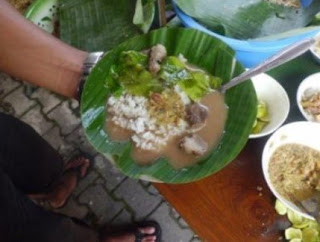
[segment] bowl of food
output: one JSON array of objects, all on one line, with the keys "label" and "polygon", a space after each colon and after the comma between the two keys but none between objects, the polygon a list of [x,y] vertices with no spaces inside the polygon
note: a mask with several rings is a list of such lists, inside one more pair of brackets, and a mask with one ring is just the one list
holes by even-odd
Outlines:
[{"label": "bowl of food", "polygon": [[307,121],[320,122],[320,73],[316,73],[309,76],[303,80],[300,84],[298,88],[296,97],[297,103],[298,106],[300,111]]},{"label": "bowl of food", "polygon": [[206,0],[189,1],[179,0],[175,0],[174,5],[175,11],[184,26],[200,30],[218,38],[224,41],[236,51],[236,58],[246,67],[251,68],[286,47],[305,38],[314,37],[319,31],[319,27],[306,27],[313,21],[314,17],[320,10],[320,1],[315,1],[308,7],[301,7],[300,2],[296,0],[290,1],[274,1],[256,0],[251,1],[243,0],[230,0],[226,1]]},{"label": "bowl of food", "polygon": [[306,213],[304,207],[301,207],[301,202],[306,201],[320,190],[319,184],[320,178],[319,164],[320,158],[320,144],[318,140],[320,133],[320,124],[311,122],[301,121],[287,124],[278,129],[269,139],[266,144],[263,151],[262,158],[263,173],[266,181],[271,190],[276,197],[289,208],[303,216],[313,220],[313,217]]},{"label": "bowl of food", "polygon": [[219,93],[219,86],[244,71],[242,65],[235,60],[233,50],[220,40],[194,29],[176,28],[163,28],[131,39],[115,48],[102,58],[92,71],[84,87],[81,100],[81,116],[85,134],[92,145],[110,160],[125,174],[129,177],[169,183],[184,183],[201,179],[219,171],[233,160],[246,144],[256,116],[256,95],[252,82],[248,81],[230,89],[225,94]]},{"label": "bowl of food", "polygon": [[266,74],[260,74],[252,78],[252,80],[257,96],[258,100],[257,111],[257,116],[251,133],[249,138],[259,138],[270,134],[280,127],[283,124],[287,117],[290,109],[290,104],[288,96],[286,92],[282,86],[275,79],[270,76]]}]

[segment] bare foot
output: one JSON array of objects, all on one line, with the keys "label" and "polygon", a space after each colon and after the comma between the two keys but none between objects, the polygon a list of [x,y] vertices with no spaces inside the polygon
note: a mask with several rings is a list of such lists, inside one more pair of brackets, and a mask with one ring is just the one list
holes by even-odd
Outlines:
[{"label": "bare foot", "polygon": [[76,187],[77,183],[77,172],[75,171],[67,171],[62,177],[60,181],[55,187],[53,191],[49,194],[48,195],[47,200],[52,207],[55,208],[59,208],[63,206],[72,193]]},{"label": "bare foot", "polygon": [[[135,234],[133,233],[125,233],[125,234],[117,236],[113,236],[105,238],[102,238],[100,242],[135,242]],[[153,227],[148,227],[144,228],[139,228],[140,233],[144,234],[144,236],[141,240],[141,242],[155,242],[157,238],[156,236],[152,235],[155,231],[155,228]]]},{"label": "bare foot", "polygon": [[32,194],[28,195],[30,199],[43,200],[48,201],[53,208],[59,208],[63,206],[72,193],[76,187],[78,178],[78,174],[80,174],[80,177],[84,177],[87,173],[90,163],[89,159],[83,157],[79,157],[68,162],[64,169],[64,174],[55,186],[53,191],[48,194]]},{"label": "bare foot", "polygon": [[90,166],[90,160],[84,157],[79,157],[74,159],[73,159],[67,163],[64,169],[64,171],[67,171],[71,169],[80,168],[80,176],[83,177],[87,174],[87,171]]}]

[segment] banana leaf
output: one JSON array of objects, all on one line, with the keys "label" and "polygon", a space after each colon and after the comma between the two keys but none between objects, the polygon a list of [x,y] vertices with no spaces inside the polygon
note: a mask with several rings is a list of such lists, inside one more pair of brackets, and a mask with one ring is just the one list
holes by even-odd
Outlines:
[{"label": "banana leaf", "polygon": [[144,5],[142,0],[137,0],[136,3],[135,13],[133,19],[133,23],[139,27],[143,32],[143,33],[147,33],[149,30],[153,21],[155,14],[155,0],[144,0],[145,4]]},{"label": "banana leaf", "polygon": [[229,81],[232,77],[244,71],[243,67],[235,59],[233,50],[221,41],[197,30],[178,28],[164,28],[152,31],[147,34],[135,37],[121,44],[112,50],[98,63],[89,76],[84,88],[81,101],[81,117],[86,136],[92,145],[115,164],[124,174],[131,177],[169,183],[186,183],[206,177],[220,170],[233,160],[246,144],[256,116],[256,108],[257,98],[251,81],[246,82],[227,91],[225,101],[229,108],[227,121],[225,127],[225,132],[218,146],[211,151],[209,156],[194,166],[178,170],[173,169],[168,163],[168,159],[162,158],[150,166],[141,166],[136,164],[131,157],[132,142],[113,142],[105,131],[106,109],[106,102],[111,93],[105,86],[106,79],[110,68],[118,59],[121,52],[125,50],[144,50],[158,43],[162,44],[167,47],[168,55],[177,55],[181,53],[192,63],[221,78],[224,83]]},{"label": "banana leaf", "polygon": [[175,3],[187,14],[193,17],[210,29],[219,34],[238,39],[253,39],[278,34],[292,30],[304,28],[306,26],[311,23],[317,13],[320,12],[320,1],[314,1],[310,6],[303,8],[290,7],[279,4],[271,3],[266,0],[209,0],[175,0]]},{"label": "banana leaf", "polygon": [[[142,33],[141,29],[133,23],[133,21],[136,5],[136,1],[130,0],[59,0],[60,8],[59,12],[60,30],[60,38],[67,43],[81,49],[88,51],[105,51],[110,49],[127,39],[131,37]],[[147,10],[145,10],[146,20],[144,20],[142,15],[140,15],[140,19],[137,20],[138,16],[136,16],[136,21],[143,25],[143,29],[148,28],[150,20],[153,17],[152,12],[152,6],[147,5]]]}]

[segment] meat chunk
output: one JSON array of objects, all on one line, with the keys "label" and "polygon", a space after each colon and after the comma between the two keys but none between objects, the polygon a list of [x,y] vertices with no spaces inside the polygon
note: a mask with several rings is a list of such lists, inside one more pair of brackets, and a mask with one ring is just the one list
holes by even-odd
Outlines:
[{"label": "meat chunk", "polygon": [[198,156],[204,155],[207,151],[208,149],[208,145],[199,135],[193,134],[192,135],[188,135],[183,138],[182,139],[179,144],[180,148],[184,150],[187,154],[192,154]]},{"label": "meat chunk", "polygon": [[208,110],[206,106],[196,103],[191,103],[193,104],[189,104],[186,108],[186,120],[193,130],[198,130],[202,128],[206,123],[206,121],[208,118]]},{"label": "meat chunk", "polygon": [[162,45],[161,44],[157,44],[151,48],[149,55],[149,59],[148,68],[151,73],[155,75],[156,74],[159,72],[161,66],[160,65],[160,64],[165,58],[167,54],[166,48]]}]

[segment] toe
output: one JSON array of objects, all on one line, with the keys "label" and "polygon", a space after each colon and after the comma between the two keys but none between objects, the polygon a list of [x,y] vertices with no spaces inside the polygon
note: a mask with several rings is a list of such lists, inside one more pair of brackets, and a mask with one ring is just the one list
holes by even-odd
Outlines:
[{"label": "toe", "polygon": [[146,236],[148,237],[144,237],[142,240],[142,242],[152,242],[156,241],[156,236]]},{"label": "toe", "polygon": [[87,173],[87,171],[90,166],[90,160],[88,158],[84,157],[78,157],[80,158],[75,158],[69,161],[66,165],[64,169],[64,171],[67,171],[71,169],[79,169],[80,177],[84,177]]},{"label": "toe", "polygon": [[83,163],[81,167],[80,174],[81,177],[84,177],[87,173],[87,171],[90,165],[90,163],[89,159],[86,159],[86,157],[83,161]]}]

